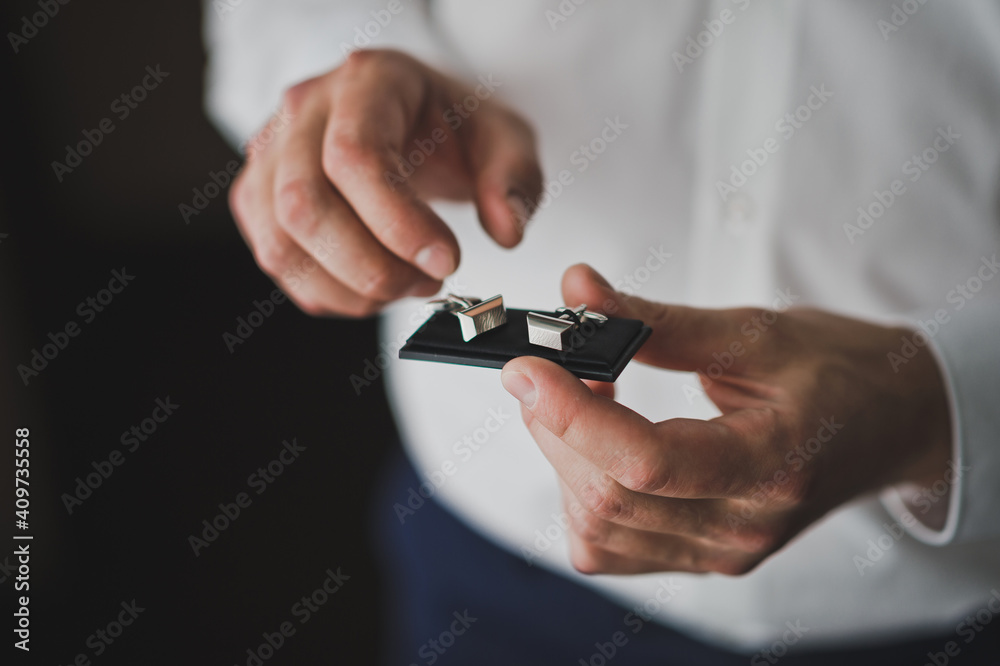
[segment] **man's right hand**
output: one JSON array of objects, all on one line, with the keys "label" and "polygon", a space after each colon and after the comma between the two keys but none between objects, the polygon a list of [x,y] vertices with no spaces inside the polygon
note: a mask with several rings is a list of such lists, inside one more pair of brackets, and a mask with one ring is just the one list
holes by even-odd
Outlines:
[{"label": "man's right hand", "polygon": [[439,291],[442,280],[457,268],[461,254],[454,234],[425,202],[433,197],[474,201],[484,230],[502,247],[513,247],[521,241],[523,226],[543,188],[533,132],[526,122],[479,89],[481,94],[401,53],[390,51],[357,51],[337,69],[294,86],[285,93],[283,110],[293,120],[252,153],[230,192],[230,207],[260,267],[306,312],[317,315],[369,316],[389,302],[407,296],[429,296]]}]

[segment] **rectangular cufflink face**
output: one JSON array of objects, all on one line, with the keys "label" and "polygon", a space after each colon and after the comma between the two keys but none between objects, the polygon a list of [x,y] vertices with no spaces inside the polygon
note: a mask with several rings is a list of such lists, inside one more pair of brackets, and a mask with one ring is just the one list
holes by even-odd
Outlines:
[{"label": "rectangular cufflink face", "polygon": [[529,342],[532,344],[556,350],[565,350],[568,346],[570,333],[574,327],[574,323],[568,320],[545,315],[529,311],[527,315],[527,323]]},{"label": "rectangular cufflink face", "polygon": [[464,341],[468,342],[477,336],[507,323],[506,311],[503,304],[503,299],[500,294],[491,298],[454,313],[458,318],[462,335]]}]

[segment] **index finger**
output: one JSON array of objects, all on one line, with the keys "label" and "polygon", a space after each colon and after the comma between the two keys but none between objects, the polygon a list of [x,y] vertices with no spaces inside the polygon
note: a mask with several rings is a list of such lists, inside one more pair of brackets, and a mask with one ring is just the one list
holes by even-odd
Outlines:
[{"label": "index finger", "polygon": [[339,71],[331,102],[331,115],[323,141],[323,169],[334,185],[373,234],[384,246],[431,277],[440,280],[453,273],[459,263],[460,253],[456,238],[447,226],[397,173],[399,156],[423,109],[429,84],[425,78],[412,75],[414,63],[408,63],[400,56],[356,52]]}]

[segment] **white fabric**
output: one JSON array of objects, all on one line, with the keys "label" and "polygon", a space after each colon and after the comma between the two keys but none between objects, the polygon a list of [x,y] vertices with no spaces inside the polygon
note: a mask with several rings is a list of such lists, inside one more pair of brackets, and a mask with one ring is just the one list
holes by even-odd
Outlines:
[{"label": "white fabric", "polygon": [[[401,45],[470,75],[491,74],[502,83],[497,94],[536,125],[549,184],[565,169],[572,177],[531,222],[521,248],[500,250],[482,233],[469,206],[438,206],[463,245],[463,261],[450,290],[483,296],[501,292],[510,308],[560,305],[559,277],[570,264],[588,261],[612,281],[649,299],[707,307],[810,305],[877,322],[926,321],[941,309],[949,316],[930,339],[949,386],[958,474],[945,527],[936,531],[920,524],[920,502],[908,507],[892,489],[879,500],[866,497],[827,516],[752,573],[742,577],[669,575],[681,590],[660,606],[655,619],[748,654],[781,640],[788,621],[808,628],[796,646],[861,645],[931,632],[950,633],[966,613],[982,606],[1000,581],[1000,279],[985,279],[1000,244],[1000,75],[1000,7],[988,0],[941,3],[892,2],[692,1],[561,2],[448,0],[433,3],[428,19],[414,2],[403,0],[404,10],[376,41]],[[387,370],[390,395],[408,451],[422,474],[445,479],[436,496],[471,526],[500,545],[633,608],[654,597],[664,576],[581,576],[568,566],[555,474],[534,445],[494,370],[392,360]],[[243,4],[222,22],[208,12],[210,111],[234,137],[244,137],[273,110],[282,87],[339,62],[342,42],[368,13],[387,2],[296,2]],[[696,377],[632,364],[617,383],[618,400],[652,419],[713,416],[717,411],[699,392]],[[383,320],[383,344],[391,357],[421,318],[420,303],[411,300],[394,306]],[[724,201],[717,183],[767,145],[774,152]],[[856,209],[887,200],[894,178],[906,189],[864,229]],[[620,132],[592,163],[578,151],[616,123]],[[939,154],[924,172],[908,161],[937,141]],[[797,112],[811,116],[791,136],[782,118]],[[955,291],[958,284],[974,287],[971,301]],[[708,43],[699,52],[687,39]],[[693,61],[678,63],[688,47]],[[557,538],[546,550],[545,532]]]}]

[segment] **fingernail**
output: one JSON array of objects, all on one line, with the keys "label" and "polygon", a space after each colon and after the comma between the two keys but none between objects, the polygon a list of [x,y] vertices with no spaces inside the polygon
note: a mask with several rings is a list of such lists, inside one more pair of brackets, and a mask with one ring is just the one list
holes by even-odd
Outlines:
[{"label": "fingernail", "polygon": [[529,409],[533,408],[536,398],[536,392],[534,384],[525,374],[515,371],[503,371],[501,377],[502,383],[505,389]]},{"label": "fingernail", "polygon": [[523,231],[531,216],[523,195],[516,193],[511,193],[506,196],[506,201],[517,230],[520,235],[523,235]]},{"label": "fingernail", "polygon": [[421,249],[416,255],[414,260],[417,266],[430,276],[440,280],[442,280],[452,273],[456,267],[452,254],[448,248],[440,244],[432,244]]}]

